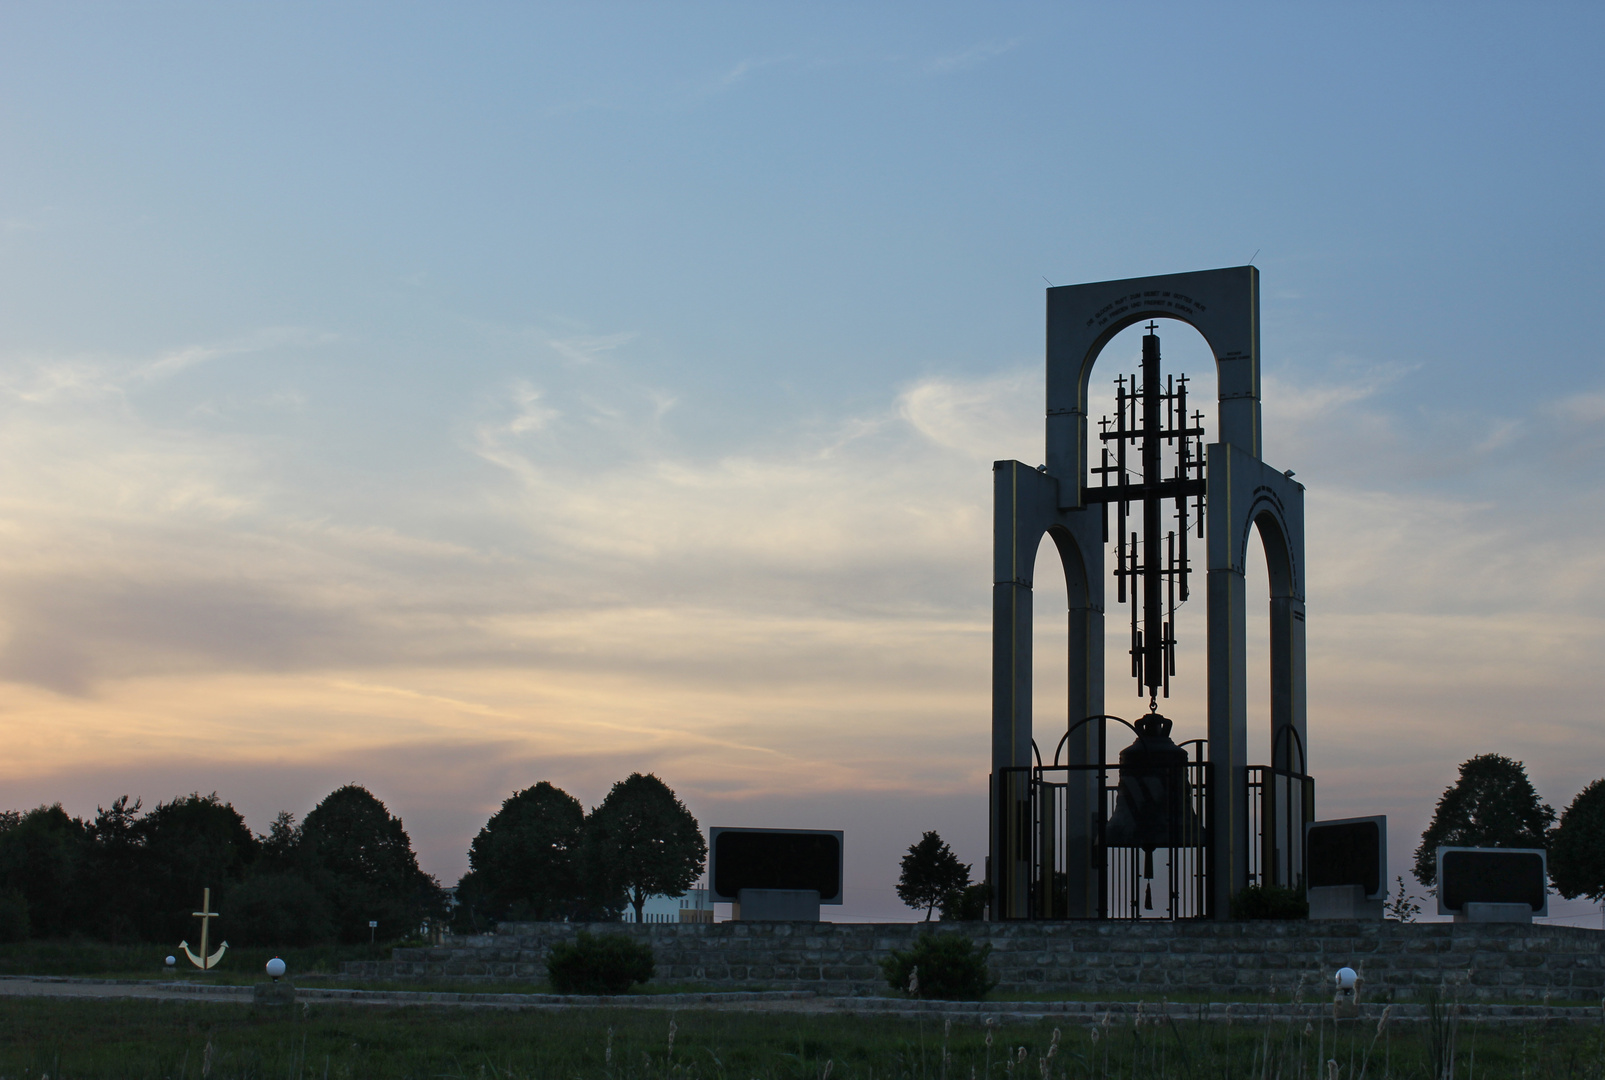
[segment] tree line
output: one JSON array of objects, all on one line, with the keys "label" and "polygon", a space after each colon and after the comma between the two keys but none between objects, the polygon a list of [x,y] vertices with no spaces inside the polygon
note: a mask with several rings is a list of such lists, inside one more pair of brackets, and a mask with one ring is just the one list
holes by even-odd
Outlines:
[{"label": "tree line", "polygon": [[445,911],[444,894],[435,879],[421,871],[401,821],[365,788],[347,784],[328,795],[301,822],[281,811],[267,833],[255,836],[234,807],[217,796],[194,793],[147,809],[123,795],[88,821],[68,815],[59,804],[23,812],[0,812],[0,938],[84,936],[114,942],[175,942],[195,934],[194,912],[204,887],[211,887],[215,910],[228,909],[222,936],[237,945],[295,946],[369,940],[368,921],[376,919],[389,937],[399,937]]},{"label": "tree line", "polygon": [[[123,795],[88,820],[70,816],[59,804],[26,811],[0,811],[0,940],[83,936],[108,942],[176,942],[196,934],[195,910],[207,886],[222,920],[215,932],[236,946],[292,947],[369,941],[373,920],[383,941],[412,937],[427,923],[441,925],[452,907],[440,882],[420,869],[404,824],[366,789],[351,783],[332,792],[301,820],[281,811],[265,834],[253,834],[237,810],[217,796],[195,793],[147,808]],[[613,921],[654,894],[682,895],[700,874],[707,849],[697,822],[661,779],[636,773],[617,784],[589,815],[576,799],[545,781],[510,796],[469,846],[470,872],[457,884],[455,914],[460,930],[481,930],[506,919]]]}]

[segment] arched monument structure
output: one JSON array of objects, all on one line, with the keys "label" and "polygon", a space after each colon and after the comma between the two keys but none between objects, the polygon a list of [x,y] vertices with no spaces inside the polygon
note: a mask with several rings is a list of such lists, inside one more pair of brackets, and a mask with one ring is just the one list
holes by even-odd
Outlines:
[{"label": "arched monument structure", "polygon": [[[1259,288],[1257,268],[1247,266],[1050,288],[1047,292],[1047,400],[1045,465],[995,462],[995,530],[992,781],[989,876],[993,918],[1152,917],[1155,882],[1162,898],[1157,917],[1227,917],[1232,896],[1250,883],[1297,885],[1302,866],[1302,824],[1313,816],[1313,784],[1307,777],[1303,531],[1303,487],[1261,459]],[[1134,323],[1169,319],[1185,321],[1205,339],[1217,364],[1217,429],[1199,461],[1180,467],[1164,498],[1174,499],[1182,521],[1182,561],[1171,551],[1167,581],[1187,581],[1186,534],[1201,526],[1206,556],[1208,737],[1188,753],[1159,738],[1156,719],[1122,757],[1126,771],[1108,760],[1111,717],[1105,718],[1104,680],[1107,507],[1123,496],[1107,486],[1112,471],[1089,458],[1088,385],[1098,355],[1116,334]],[[1053,538],[1068,588],[1069,709],[1064,728],[1037,743],[1032,734],[1033,569],[1043,535]],[[1271,765],[1250,766],[1247,747],[1244,568],[1250,535],[1257,531],[1266,553],[1269,580]],[[1145,785],[1165,802],[1169,834],[1148,851],[1116,849],[1123,826],[1128,833]],[[1133,592],[1133,657],[1147,656],[1149,687],[1157,687],[1174,624],[1138,620]],[[1131,567],[1161,558],[1152,531],[1145,546],[1133,533]],[[1201,495],[1202,525],[1186,519],[1187,494]],[[1158,385],[1158,337],[1144,340],[1145,366],[1150,347]],[[1183,390],[1180,439],[1188,428]],[[1165,878],[1155,874],[1155,846]],[[1129,573],[1122,545],[1119,572]]]}]

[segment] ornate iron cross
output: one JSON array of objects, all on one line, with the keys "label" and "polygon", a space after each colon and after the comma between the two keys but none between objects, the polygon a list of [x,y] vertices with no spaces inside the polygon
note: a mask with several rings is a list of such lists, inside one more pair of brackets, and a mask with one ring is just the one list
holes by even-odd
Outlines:
[{"label": "ornate iron cross", "polygon": [[[1116,417],[1101,419],[1102,465],[1090,470],[1101,477],[1101,486],[1086,491],[1086,501],[1103,504],[1103,541],[1110,541],[1110,504],[1118,508],[1116,577],[1120,604],[1131,600],[1131,671],[1141,690],[1146,686],[1153,709],[1161,692],[1168,698],[1170,677],[1175,673],[1175,612],[1178,603],[1188,600],[1190,565],[1188,537],[1194,522],[1198,538],[1203,538],[1205,493],[1202,412],[1195,412],[1189,427],[1187,411],[1187,376],[1161,378],[1160,341],[1151,322],[1142,341],[1141,377],[1121,375],[1117,380]],[[1177,529],[1162,530],[1160,503],[1173,499]],[[1141,506],[1142,534],[1126,531],[1134,503]],[[1136,480],[1128,463],[1128,444],[1134,447],[1140,465]],[[1173,447],[1167,476],[1165,446]]]}]

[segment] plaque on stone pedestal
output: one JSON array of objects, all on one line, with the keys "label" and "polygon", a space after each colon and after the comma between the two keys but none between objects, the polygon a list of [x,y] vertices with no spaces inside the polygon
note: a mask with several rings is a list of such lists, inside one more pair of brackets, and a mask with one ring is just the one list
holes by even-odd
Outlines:
[{"label": "plaque on stone pedestal", "polygon": [[1305,834],[1306,888],[1310,919],[1381,919],[1387,891],[1386,840],[1386,816],[1374,816],[1314,822],[1307,824]]},{"label": "plaque on stone pedestal", "polygon": [[1530,922],[1533,916],[1548,916],[1547,857],[1543,849],[1510,849],[1455,847],[1437,848],[1438,914],[1454,916],[1457,922]]},{"label": "plaque on stone pedestal", "polygon": [[710,829],[709,856],[710,900],[736,904],[736,919],[819,920],[818,906],[843,904],[843,835],[842,831],[731,828],[717,827]]}]

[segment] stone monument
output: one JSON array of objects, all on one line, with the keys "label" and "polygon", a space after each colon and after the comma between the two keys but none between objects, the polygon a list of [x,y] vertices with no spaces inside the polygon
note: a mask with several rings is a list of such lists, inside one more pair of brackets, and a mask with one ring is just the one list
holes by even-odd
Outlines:
[{"label": "stone monument", "polygon": [[738,921],[820,921],[820,906],[843,904],[843,832],[835,830],[760,829],[713,827],[709,836],[709,896],[712,901],[732,903],[732,918]]},{"label": "stone monument", "polygon": [[[1171,917],[1227,917],[1232,896],[1250,883],[1296,885],[1302,869],[1303,824],[1313,816],[1313,785],[1306,774],[1303,487],[1261,459],[1259,271],[1242,267],[1048,288],[1045,464],[994,463],[993,722],[989,879],[993,890],[992,918],[1141,917],[1151,908]],[[1033,570],[1043,536],[1054,541],[1067,581],[1069,712],[1048,765],[1032,730]],[[1175,609],[1190,591],[1189,533],[1203,541],[1205,556],[1208,736],[1191,753],[1169,742],[1169,721],[1156,711],[1174,673]],[[1270,578],[1271,766],[1250,766],[1247,747],[1246,546],[1256,531],[1264,546]],[[1113,509],[1119,603],[1130,602],[1132,673],[1149,698],[1149,715],[1134,725],[1106,713],[1104,686],[1106,560]],[[1162,375],[1157,319],[1187,322],[1208,342],[1218,369],[1218,429],[1207,443],[1200,418],[1188,415],[1186,380]],[[1116,333],[1147,320],[1141,380],[1119,381],[1116,419],[1097,433],[1103,448],[1095,465],[1088,446],[1088,387],[1095,361]],[[1138,740],[1117,766],[1107,761],[1108,722],[1130,726]]]}]

